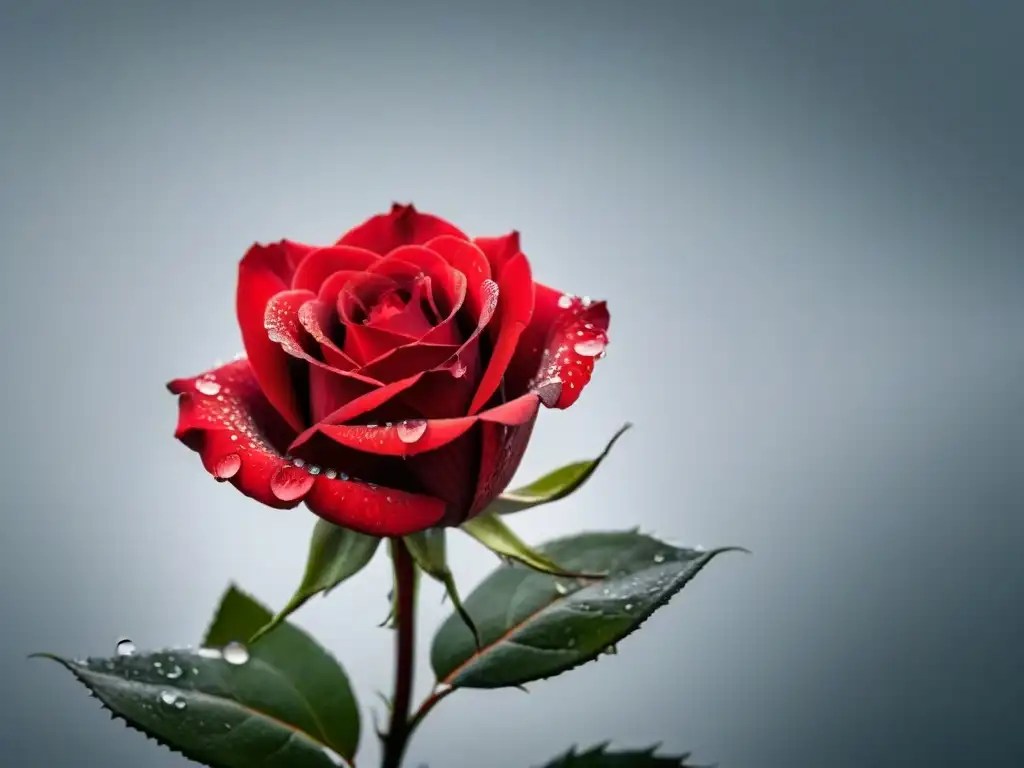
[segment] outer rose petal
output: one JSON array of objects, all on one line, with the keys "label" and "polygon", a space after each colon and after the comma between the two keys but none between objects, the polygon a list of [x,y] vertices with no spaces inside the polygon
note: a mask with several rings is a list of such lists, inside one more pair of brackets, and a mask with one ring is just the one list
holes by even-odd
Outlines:
[{"label": "outer rose petal", "polygon": [[288,287],[291,257],[283,242],[266,246],[254,245],[240,261],[236,299],[236,309],[244,346],[253,372],[266,398],[288,423],[297,431],[303,426],[290,372],[290,356],[276,343],[271,341],[264,326],[264,318],[267,305],[274,296]]},{"label": "outer rose petal", "polygon": [[536,386],[548,390],[540,397],[546,406],[561,409],[568,408],[577,400],[582,390],[590,380],[596,360],[603,357],[608,343],[607,330],[610,318],[605,302],[588,303],[574,297],[550,330],[535,379]]},{"label": "outer rose petal", "polygon": [[482,237],[474,238],[473,242],[484,253],[490,264],[492,273],[499,276],[505,265],[520,252],[520,237],[518,231],[514,230],[507,235],[496,237]]},{"label": "outer rose petal", "polygon": [[282,500],[273,490],[273,479],[287,464],[281,451],[294,433],[264,397],[248,361],[243,359],[193,378],[177,379],[168,384],[169,391],[179,395],[179,419],[175,437],[199,453],[206,469],[218,479],[229,481],[244,494],[272,507],[289,508],[299,503],[301,496]]},{"label": "outer rose petal", "polygon": [[389,213],[375,216],[348,232],[338,240],[338,245],[350,245],[367,249],[379,254],[383,255],[402,245],[419,245],[441,235],[451,235],[464,239],[468,239],[466,235],[448,222],[435,216],[418,212],[413,205],[403,205],[395,203]]},{"label": "outer rose petal", "polygon": [[274,508],[293,508],[303,500],[319,516],[338,525],[375,536],[403,536],[436,525],[444,518],[447,504],[436,498],[320,474],[315,475],[287,461],[277,447],[288,442],[293,433],[262,395],[248,361],[240,360],[196,377],[172,381],[167,387],[179,396],[179,420],[176,436],[186,445],[199,453],[207,470],[219,480],[230,482],[244,494]]},{"label": "outer rose petal", "polygon": [[509,427],[501,424],[482,424],[481,460],[475,495],[467,519],[475,516],[481,512],[508,486],[517,470],[528,445],[536,419],[536,412],[533,417],[521,425]]}]

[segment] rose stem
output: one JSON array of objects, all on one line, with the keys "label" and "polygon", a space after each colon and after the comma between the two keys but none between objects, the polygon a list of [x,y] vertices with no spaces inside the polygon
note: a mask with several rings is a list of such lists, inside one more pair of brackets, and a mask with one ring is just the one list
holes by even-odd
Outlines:
[{"label": "rose stem", "polygon": [[390,726],[384,741],[382,768],[400,768],[410,732],[408,719],[412,692],[414,665],[415,625],[415,564],[402,538],[395,538],[390,541],[395,575],[394,586],[396,593],[394,622],[396,634],[396,664],[395,685]]}]

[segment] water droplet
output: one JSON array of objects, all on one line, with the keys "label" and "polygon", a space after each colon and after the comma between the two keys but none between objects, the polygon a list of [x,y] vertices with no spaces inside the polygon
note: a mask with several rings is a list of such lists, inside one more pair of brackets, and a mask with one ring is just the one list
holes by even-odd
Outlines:
[{"label": "water droplet", "polygon": [[248,662],[249,658],[249,653],[245,646],[237,642],[231,642],[223,648],[222,652],[224,660],[233,665],[242,665]]},{"label": "water droplet", "polygon": [[311,464],[306,467],[308,473],[315,476],[320,474],[321,468],[316,465]]},{"label": "water droplet", "polygon": [[222,655],[220,650],[215,648],[201,648],[196,652],[201,658],[212,659],[221,659]]},{"label": "water droplet", "polygon": [[132,640],[128,638],[122,638],[117,641],[115,648],[115,654],[120,657],[125,657],[133,655],[136,651],[136,646]]},{"label": "water droplet", "polygon": [[400,422],[397,427],[397,434],[401,442],[408,444],[415,443],[422,438],[427,429],[427,424],[426,420],[417,419]]},{"label": "water droplet", "polygon": [[175,664],[172,668],[167,671],[166,676],[169,679],[173,680],[179,678],[183,673],[183,669]]},{"label": "water droplet", "polygon": [[338,474],[336,470],[332,469],[327,469],[324,473],[325,477],[329,479],[333,479],[337,478]]},{"label": "water droplet", "polygon": [[153,667],[157,669],[161,669],[163,664],[159,661],[155,661],[154,660]]},{"label": "water droplet", "polygon": [[442,694],[446,693],[454,687],[450,684],[443,682],[438,682],[435,687],[434,692],[437,694]]},{"label": "water droplet", "polygon": [[633,608],[633,604],[631,603],[626,603],[623,609],[627,612],[631,611]]},{"label": "water droplet", "polygon": [[606,342],[600,338],[593,338],[586,340],[576,342],[573,347],[575,352],[582,357],[597,357],[605,350]]},{"label": "water droplet", "polygon": [[344,766],[344,758],[339,754],[327,746],[322,747],[323,753],[334,766]]},{"label": "water droplet", "polygon": [[160,702],[167,707],[172,707],[179,710],[184,709],[186,704],[184,700],[176,692],[169,690],[164,690],[159,694]]},{"label": "water droplet", "polygon": [[566,595],[568,592],[568,587],[564,584],[560,582],[556,582],[555,585],[556,592],[561,595]]},{"label": "water droplet", "polygon": [[315,477],[303,471],[297,466],[286,465],[279,468],[270,481],[271,490],[275,497],[285,502],[294,501],[302,498],[312,487],[315,481]]},{"label": "water droplet", "polygon": [[227,480],[234,476],[240,469],[242,462],[240,456],[236,453],[232,453],[224,456],[217,460],[214,466],[214,476],[220,480]]},{"label": "water droplet", "polygon": [[575,297],[570,294],[564,294],[560,296],[557,302],[558,307],[563,309],[567,309],[571,307],[574,301]]},{"label": "water droplet", "polygon": [[583,296],[581,300],[582,306],[585,307],[589,307],[592,303],[592,299],[588,296]]},{"label": "water droplet", "polygon": [[606,646],[602,653],[606,655],[616,655],[618,652],[617,646],[613,644]]},{"label": "water droplet", "polygon": [[196,390],[205,395],[214,396],[221,392],[221,385],[213,379],[198,379],[195,383]]},{"label": "water droplet", "polygon": [[305,466],[305,461],[300,458],[296,458],[291,461],[295,467],[302,468]]},{"label": "water droplet", "polygon": [[661,553],[654,554],[653,561],[659,564],[665,562],[665,555]]},{"label": "water droplet", "polygon": [[457,379],[461,378],[467,373],[468,368],[461,360],[457,359],[449,369],[452,376]]}]

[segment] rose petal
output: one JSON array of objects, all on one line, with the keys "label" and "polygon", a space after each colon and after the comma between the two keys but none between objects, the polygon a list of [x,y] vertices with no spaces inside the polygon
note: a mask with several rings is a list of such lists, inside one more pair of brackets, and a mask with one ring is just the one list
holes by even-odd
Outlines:
[{"label": "rose petal", "polygon": [[523,253],[518,253],[503,267],[500,280],[499,327],[490,359],[469,409],[470,416],[485,406],[501,383],[504,374],[514,355],[522,333],[529,323],[533,312],[533,281],[529,263]]},{"label": "rose petal", "polygon": [[333,411],[321,417],[319,421],[311,427],[303,431],[292,443],[289,448],[290,452],[295,453],[326,426],[341,424],[355,419],[379,408],[396,396],[416,384],[423,374],[418,374],[413,376],[366,392],[340,405]]},{"label": "rose petal", "polygon": [[358,363],[339,348],[332,338],[332,330],[341,328],[335,311],[334,302],[329,304],[317,299],[312,299],[299,306],[298,319],[303,329],[319,343],[323,359],[331,366],[341,371],[349,371],[358,367]]},{"label": "rose petal", "polygon": [[514,230],[507,235],[496,237],[482,237],[474,238],[472,242],[484,253],[490,264],[492,274],[500,275],[505,265],[520,252],[520,234]]},{"label": "rose petal", "polygon": [[396,456],[407,457],[435,450],[457,439],[479,422],[517,426],[533,420],[539,408],[539,399],[535,394],[529,393],[516,399],[476,415],[456,418],[408,421],[387,426],[355,425],[318,425],[315,430],[341,445],[367,453],[384,456]]},{"label": "rose petal", "polygon": [[610,318],[605,302],[592,302],[573,297],[561,297],[561,304],[567,306],[551,327],[533,379],[535,388],[550,382],[560,384],[561,389],[556,398],[542,398],[546,406],[561,409],[568,408],[577,400],[584,387],[589,383],[596,360],[602,358],[608,342],[607,330]]},{"label": "rose petal", "polygon": [[445,517],[446,503],[436,498],[361,482],[328,477],[321,473],[305,498],[307,506],[318,516],[331,523],[372,536],[387,537],[405,536],[437,525]]},{"label": "rose petal", "polygon": [[240,261],[236,299],[236,310],[244,346],[253,372],[266,398],[289,424],[297,431],[302,428],[302,420],[290,370],[290,358],[277,343],[269,339],[264,324],[266,308],[273,297],[287,288],[292,252],[282,242],[266,246],[255,244]]},{"label": "rose petal", "polygon": [[289,508],[297,505],[302,495],[284,498],[274,493],[274,479],[287,465],[281,451],[295,434],[264,396],[248,360],[242,359],[192,378],[177,379],[168,384],[169,391],[179,396],[179,419],[175,436],[191,449],[199,453],[205,467],[216,479],[228,481],[246,495],[272,507]]},{"label": "rose petal", "polygon": [[[474,499],[466,519],[470,518],[485,510],[496,497],[508,486],[519,466],[528,445],[536,419],[536,410],[529,420],[519,425],[513,426],[491,423],[481,423],[481,461]],[[460,519],[455,525],[465,521]]]},{"label": "rose petal", "polygon": [[481,284],[492,276],[489,262],[483,252],[473,243],[451,236],[441,236],[428,242],[425,246],[445,259],[451,267],[465,277],[467,284],[467,304],[475,323],[479,319],[483,304],[483,298],[481,294]]},{"label": "rose petal", "polygon": [[349,245],[365,248],[376,253],[383,255],[402,245],[421,244],[441,235],[451,235],[463,239],[467,239],[466,235],[448,222],[435,216],[418,212],[413,205],[403,205],[395,203],[389,213],[375,216],[348,232],[338,240],[338,245]]},{"label": "rose petal", "polygon": [[418,342],[394,348],[358,370],[361,375],[384,382],[389,382],[410,376],[415,373],[438,368],[457,355],[464,345],[432,344]]},{"label": "rose petal", "polygon": [[303,261],[295,273],[290,285],[294,289],[303,289],[318,293],[324,282],[338,271],[362,272],[381,258],[375,253],[365,249],[343,245],[335,245],[312,251]]}]

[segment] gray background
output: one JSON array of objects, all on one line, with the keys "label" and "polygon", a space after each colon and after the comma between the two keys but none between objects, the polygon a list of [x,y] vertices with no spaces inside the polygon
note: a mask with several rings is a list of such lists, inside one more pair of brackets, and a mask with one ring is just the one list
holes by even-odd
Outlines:
[{"label": "gray background", "polygon": [[[237,260],[252,241],[291,238],[323,243],[397,199],[443,215],[475,234],[520,230],[539,280],[611,301],[613,346],[584,397],[570,412],[544,414],[520,479],[594,452],[625,419],[638,423],[593,482],[571,500],[520,516],[519,531],[534,542],[579,529],[641,526],[677,542],[748,545],[755,556],[723,558],[611,658],[521,692],[462,692],[443,704],[414,741],[410,761],[442,768],[537,765],[574,743],[663,744],[729,768],[1024,766],[1022,641],[1024,386],[1024,178],[1021,13],[1017,2],[500,3],[446,4],[176,2],[5,3],[0,21],[0,208],[4,431],[0,598],[0,761],[9,766],[184,766],[184,761],[113,724],[63,671],[24,658],[38,648],[79,655],[108,653],[121,633],[146,646],[195,643],[229,579],[280,606],[301,573],[311,516],[265,509],[207,478],[196,457],[171,438],[177,409],[162,385],[239,351],[232,299]],[[391,636],[375,626],[385,613],[386,563],[380,558],[354,583],[297,616],[344,661],[365,704],[390,686]],[[459,538],[452,557],[467,588],[495,566],[491,556]],[[446,613],[436,589],[426,589],[422,622],[434,626]],[[367,717],[361,765],[378,758]],[[422,655],[420,691],[431,681]]]}]

